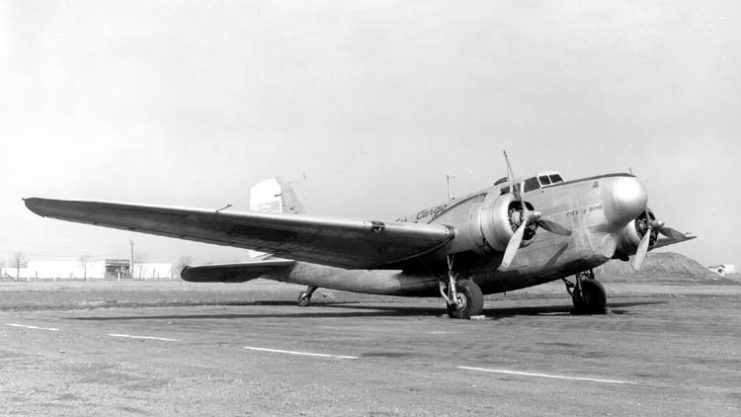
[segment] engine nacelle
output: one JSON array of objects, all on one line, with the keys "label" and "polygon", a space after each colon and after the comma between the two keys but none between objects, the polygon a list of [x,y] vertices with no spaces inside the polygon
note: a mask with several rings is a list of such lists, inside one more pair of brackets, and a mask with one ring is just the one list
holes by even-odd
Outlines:
[{"label": "engine nacelle", "polygon": [[651,222],[655,221],[655,214],[649,209],[631,221],[617,234],[617,245],[615,253],[613,257],[618,259],[627,260],[629,256],[635,254],[641,240],[648,231],[652,234],[649,240],[649,250],[654,246],[658,238],[658,231],[650,226]]},{"label": "engine nacelle", "polygon": [[[478,212],[479,220],[473,224],[478,224],[478,231],[481,237],[480,242],[482,242],[481,249],[485,251],[495,250],[501,252],[505,251],[510,240],[522,222],[522,210],[521,203],[511,194],[506,194],[495,197],[497,198],[491,203],[488,198]],[[530,224],[524,234],[523,243],[525,245],[532,241],[537,225]],[[533,207],[530,203],[525,202],[527,209],[532,211]]]}]

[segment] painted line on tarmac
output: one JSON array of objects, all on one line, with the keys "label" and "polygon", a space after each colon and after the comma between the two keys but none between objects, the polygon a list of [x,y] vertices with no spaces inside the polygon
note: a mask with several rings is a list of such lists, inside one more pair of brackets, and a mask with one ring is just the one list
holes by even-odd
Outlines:
[{"label": "painted line on tarmac", "polygon": [[331,358],[344,359],[359,359],[355,356],[337,355],[305,352],[293,351],[281,350],[264,348],[256,347],[245,346],[244,349],[256,351],[287,354],[294,355],[308,356],[319,357]]},{"label": "painted line on tarmac", "polygon": [[20,324],[12,323],[7,323],[7,326],[24,328],[36,330],[57,331],[61,330],[57,328],[38,327],[38,326]]},{"label": "painted line on tarmac", "polygon": [[462,332],[452,331],[429,331],[424,333],[428,334],[435,335],[456,334],[460,334]]},{"label": "painted line on tarmac", "polygon": [[136,339],[153,340],[173,342],[178,342],[181,340],[177,339],[166,338],[160,337],[146,336],[142,336],[122,334],[107,334],[107,335],[112,337],[127,338]]},{"label": "painted line on tarmac", "polygon": [[564,375],[527,372],[499,369],[493,369],[472,367],[458,366],[459,369],[469,370],[481,372],[504,374],[511,375],[535,377],[577,381],[604,383],[613,384],[635,384],[635,382],[619,380],[584,377],[568,376]]}]

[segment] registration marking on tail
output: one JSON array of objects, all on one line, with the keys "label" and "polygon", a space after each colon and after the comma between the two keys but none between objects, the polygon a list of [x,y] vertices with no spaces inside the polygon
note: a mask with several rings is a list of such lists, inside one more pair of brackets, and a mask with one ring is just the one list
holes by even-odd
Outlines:
[{"label": "registration marking on tail", "polygon": [[40,327],[38,326],[28,325],[12,323],[7,323],[7,326],[23,328],[31,329],[36,330],[57,331],[61,329],[55,328]]},{"label": "registration marking on tail", "polygon": [[127,338],[135,339],[154,340],[172,342],[178,342],[181,340],[177,339],[168,338],[149,336],[142,336],[122,334],[107,334],[107,335],[112,337]]},{"label": "registration marking on tail", "polygon": [[245,346],[244,349],[256,351],[287,354],[294,355],[308,356],[329,358],[344,359],[359,359],[355,356],[337,355],[318,353],[304,352],[273,349]]},{"label": "registration marking on tail", "polygon": [[581,377],[541,373],[528,372],[500,369],[495,369],[472,367],[462,366],[458,366],[459,369],[469,370],[474,371],[492,373],[511,375],[522,376],[557,379],[576,381],[594,382],[598,383],[617,384],[635,384],[635,382],[620,380],[585,377]]}]

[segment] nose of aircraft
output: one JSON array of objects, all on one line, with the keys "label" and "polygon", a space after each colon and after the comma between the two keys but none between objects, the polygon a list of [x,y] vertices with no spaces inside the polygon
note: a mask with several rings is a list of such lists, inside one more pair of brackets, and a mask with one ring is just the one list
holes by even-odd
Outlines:
[{"label": "nose of aircraft", "polygon": [[621,176],[611,178],[605,185],[602,190],[602,200],[605,214],[609,222],[616,226],[623,226],[641,214],[646,209],[648,198],[646,189],[640,181],[634,176]]}]

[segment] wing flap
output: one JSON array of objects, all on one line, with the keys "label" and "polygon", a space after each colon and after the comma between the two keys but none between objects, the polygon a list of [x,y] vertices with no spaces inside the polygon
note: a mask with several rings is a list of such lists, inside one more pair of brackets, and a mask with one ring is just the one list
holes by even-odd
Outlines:
[{"label": "wing flap", "polygon": [[434,251],[448,243],[454,235],[452,228],[439,224],[389,223],[366,220],[349,220],[289,214],[267,214],[251,212],[219,212],[203,210],[90,201],[59,200],[30,198],[24,201],[30,210],[39,215],[64,220],[164,236],[268,252],[290,259],[346,268],[364,269],[381,268],[385,265],[396,264]]}]

